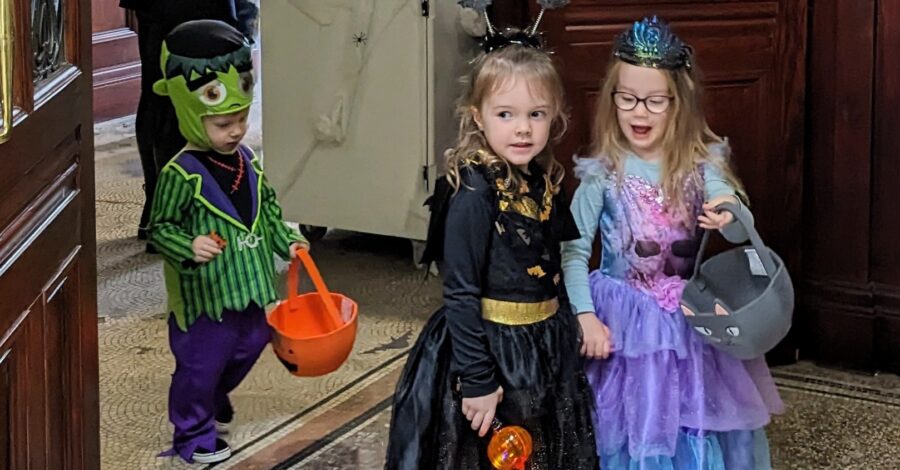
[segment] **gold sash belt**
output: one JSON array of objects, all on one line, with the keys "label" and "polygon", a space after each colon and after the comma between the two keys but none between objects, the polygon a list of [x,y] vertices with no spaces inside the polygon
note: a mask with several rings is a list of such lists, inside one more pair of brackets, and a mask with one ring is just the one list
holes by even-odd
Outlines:
[{"label": "gold sash belt", "polygon": [[481,298],[482,317],[487,320],[497,323],[507,325],[523,325],[535,323],[548,319],[558,311],[559,305],[558,299],[554,298],[539,302],[523,302],[505,301],[486,298]]}]

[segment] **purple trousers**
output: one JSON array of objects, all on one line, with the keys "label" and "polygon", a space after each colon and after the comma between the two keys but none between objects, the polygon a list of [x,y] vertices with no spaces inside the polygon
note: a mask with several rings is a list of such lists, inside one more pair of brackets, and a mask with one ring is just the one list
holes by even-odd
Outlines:
[{"label": "purple trousers", "polygon": [[267,323],[264,309],[252,303],[244,312],[224,311],[221,323],[202,315],[184,332],[179,329],[172,316],[169,320],[169,335],[170,347],[176,360],[176,367],[172,377],[169,395],[169,418],[174,427],[173,450],[188,462],[192,462],[192,455],[196,448],[214,449],[217,436],[215,421],[216,415],[230,417],[233,413],[228,395],[246,376],[271,338],[271,329]]}]

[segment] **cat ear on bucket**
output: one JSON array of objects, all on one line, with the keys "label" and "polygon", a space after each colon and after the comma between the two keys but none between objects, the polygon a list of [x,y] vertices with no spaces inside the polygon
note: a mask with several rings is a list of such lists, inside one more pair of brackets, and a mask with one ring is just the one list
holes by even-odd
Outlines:
[{"label": "cat ear on bucket", "polygon": [[[729,316],[730,314],[727,309],[717,302],[716,301],[714,311],[717,316]],[[682,304],[681,309],[685,316],[696,316],[695,312],[687,306]]]}]

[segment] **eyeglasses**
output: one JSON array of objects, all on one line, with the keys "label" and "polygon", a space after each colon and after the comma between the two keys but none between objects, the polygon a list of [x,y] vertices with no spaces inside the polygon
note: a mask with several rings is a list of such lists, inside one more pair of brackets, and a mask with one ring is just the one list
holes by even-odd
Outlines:
[{"label": "eyeglasses", "polygon": [[664,113],[668,108],[671,101],[674,97],[662,95],[655,95],[644,98],[639,98],[631,93],[623,92],[613,92],[612,95],[615,106],[619,109],[625,111],[631,111],[635,109],[639,103],[644,103],[645,108],[651,113],[656,114]]}]

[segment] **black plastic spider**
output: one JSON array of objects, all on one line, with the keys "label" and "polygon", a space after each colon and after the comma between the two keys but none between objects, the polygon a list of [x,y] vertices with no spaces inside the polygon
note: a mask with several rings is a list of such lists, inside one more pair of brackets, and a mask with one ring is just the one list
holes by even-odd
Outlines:
[{"label": "black plastic spider", "polygon": [[365,33],[358,33],[353,36],[353,40],[354,40],[356,46],[359,47],[359,45],[368,43],[367,42],[367,37]]}]

